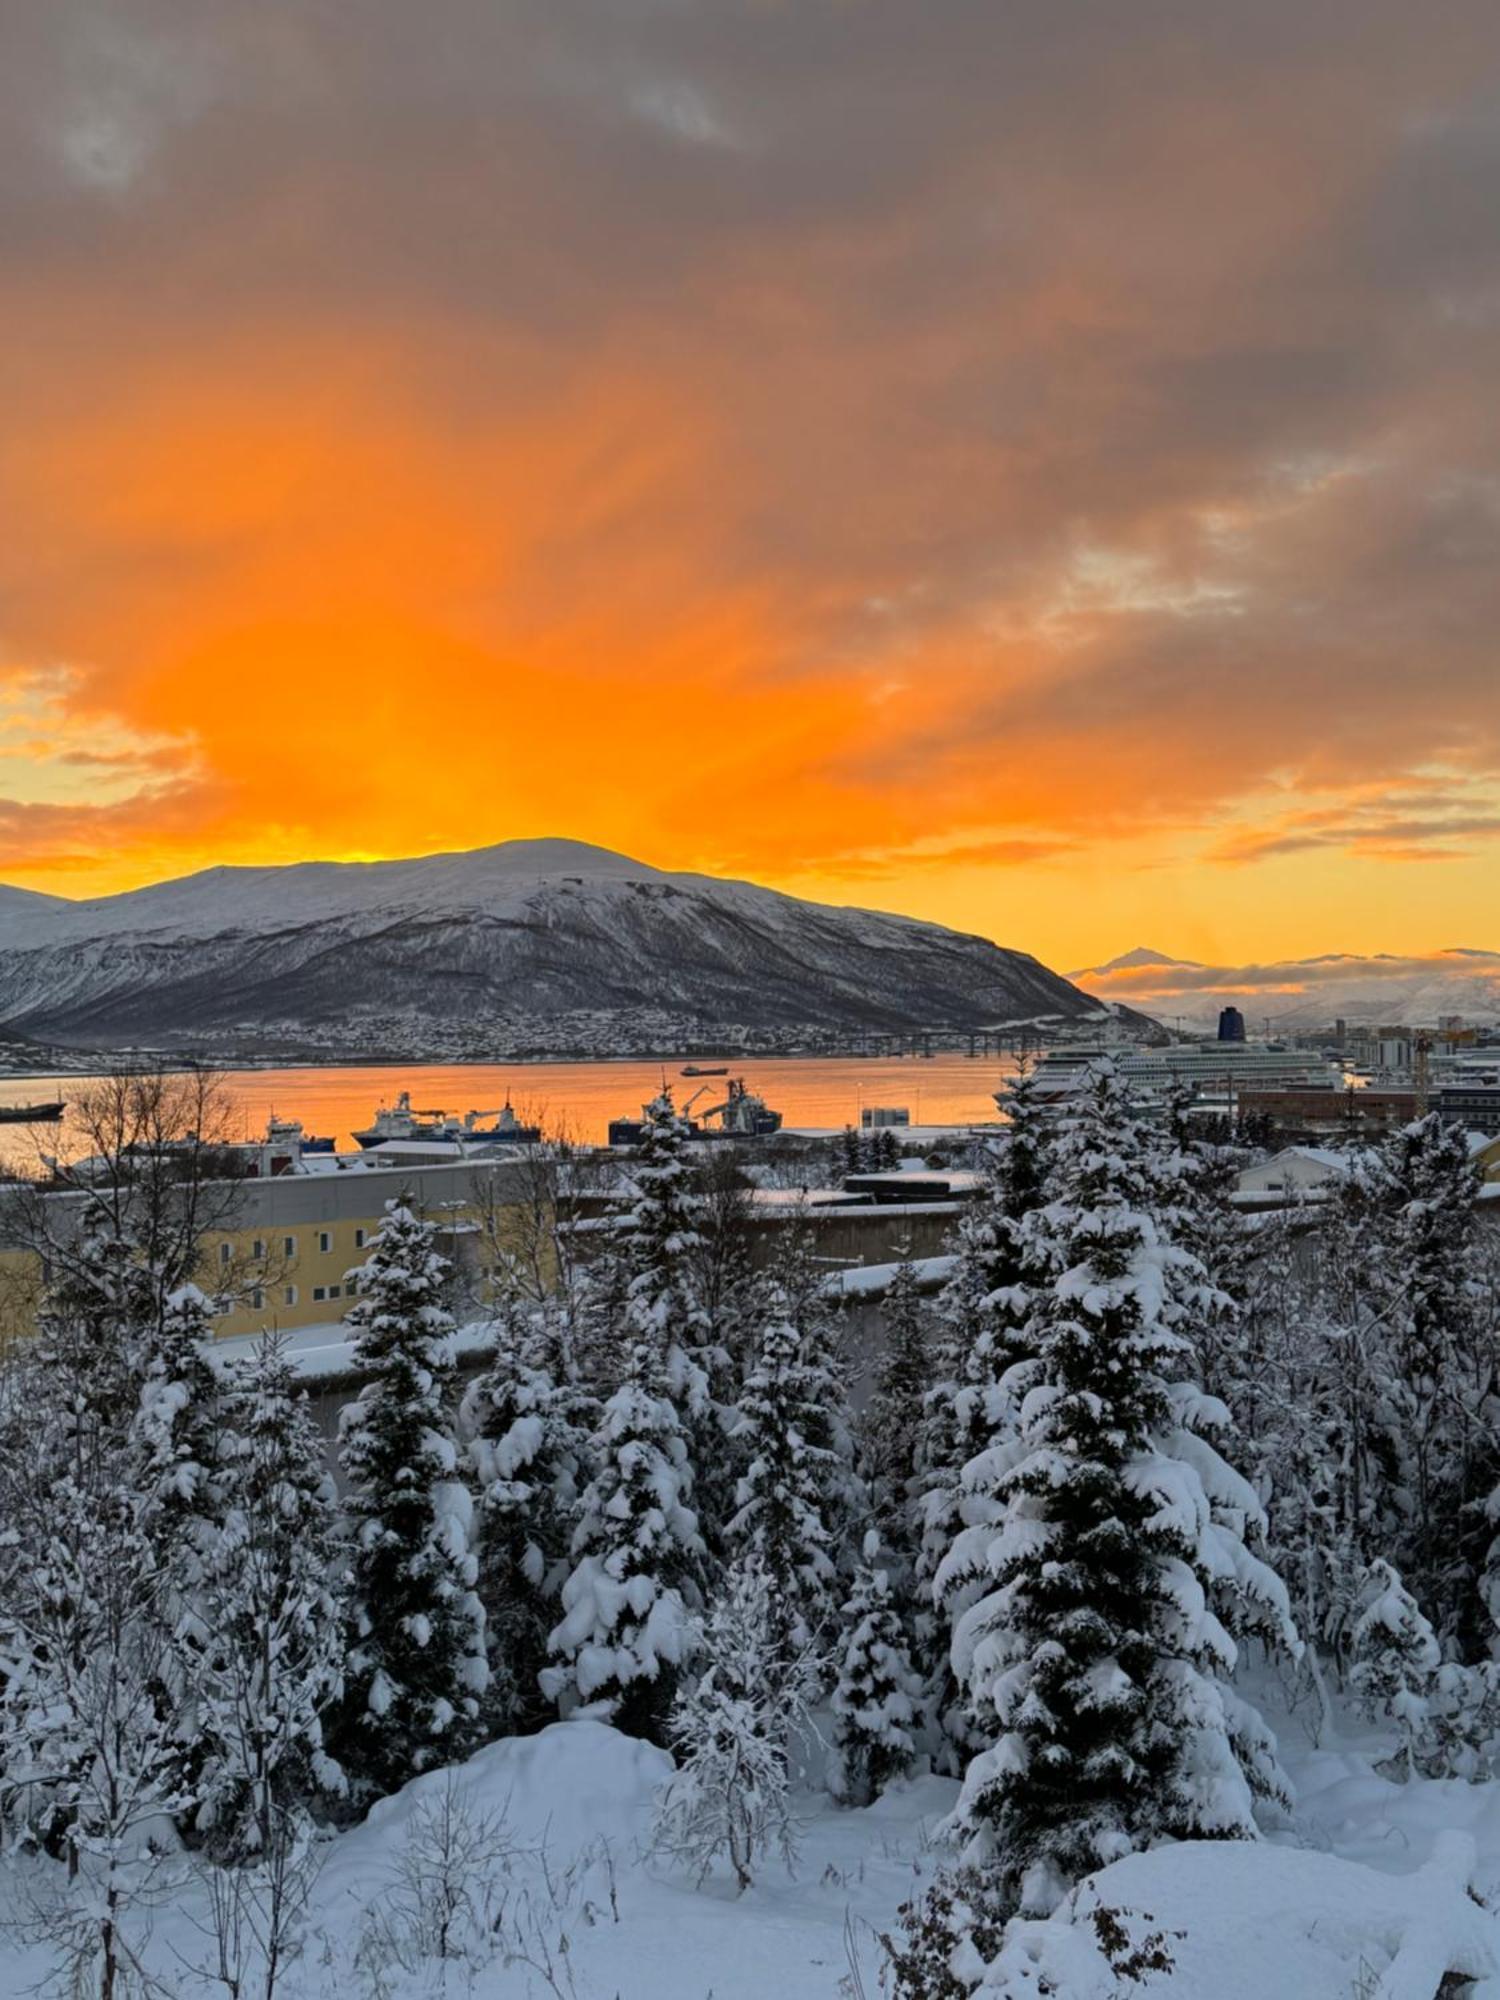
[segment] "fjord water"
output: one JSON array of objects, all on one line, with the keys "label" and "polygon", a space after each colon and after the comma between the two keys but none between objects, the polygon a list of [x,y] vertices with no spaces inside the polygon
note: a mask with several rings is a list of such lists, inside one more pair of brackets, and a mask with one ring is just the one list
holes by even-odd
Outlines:
[{"label": "fjord water", "polygon": [[[261,1136],[270,1116],[300,1120],[308,1133],[333,1137],[340,1151],[354,1147],[352,1133],[406,1088],[414,1106],[461,1116],[471,1109],[493,1112],[509,1100],[520,1117],[580,1142],[603,1143],[611,1118],[635,1116],[666,1078],[681,1109],[701,1089],[695,1112],[722,1102],[728,1077],[686,1078],[678,1072],[691,1057],[646,1060],[262,1069],[224,1072],[234,1137]],[[913,1124],[987,1124],[997,1118],[992,1093],[1014,1064],[1010,1058],[945,1053],[926,1058],[751,1058],[729,1061],[729,1070],[782,1114],[787,1128],[857,1125],[863,1105],[906,1106]],[[41,1153],[69,1156],[77,1151],[66,1113],[62,1125],[0,1126],[0,1168],[23,1171],[34,1168]],[[0,1103],[70,1100],[85,1084],[85,1078],[31,1076],[0,1082]]]}]

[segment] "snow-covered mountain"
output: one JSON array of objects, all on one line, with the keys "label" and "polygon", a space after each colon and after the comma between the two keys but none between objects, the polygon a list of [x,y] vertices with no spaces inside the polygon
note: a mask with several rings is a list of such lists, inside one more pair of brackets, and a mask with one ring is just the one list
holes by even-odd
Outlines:
[{"label": "snow-covered mountain", "polygon": [[1073,981],[1100,998],[1127,1003],[1196,1026],[1210,1025],[1222,1005],[1236,1003],[1256,1026],[1269,1016],[1275,1030],[1287,1032],[1319,1028],[1339,1017],[1358,1025],[1433,1025],[1443,1016],[1455,1015],[1474,1025],[1500,1024],[1500,952],[1464,946],[1417,955],[1329,953],[1303,959],[1214,966],[1138,947],[1103,964],[1069,974]]},{"label": "snow-covered mountain", "polygon": [[1073,982],[1102,979],[1120,972],[1131,972],[1146,968],[1165,968],[1180,967],[1194,970],[1198,969],[1194,962],[1175,959],[1148,947],[1137,946],[1098,966],[1073,971],[1066,975]]},{"label": "snow-covered mountain", "polygon": [[543,839],[400,862],[219,869],[92,902],[0,894],[0,1024],[31,1036],[98,1047],[135,1043],[405,1055],[670,1044],[673,1034],[721,1029],[779,1030],[981,1025],[1041,1015],[1079,1017],[1092,1011],[1086,996],[1028,955],[918,920],[806,902],[746,883],[663,871],[584,843]]}]

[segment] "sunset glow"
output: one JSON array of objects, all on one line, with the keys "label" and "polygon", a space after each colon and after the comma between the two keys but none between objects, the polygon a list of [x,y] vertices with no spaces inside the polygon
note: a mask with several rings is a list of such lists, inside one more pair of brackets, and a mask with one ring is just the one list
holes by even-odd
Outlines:
[{"label": "sunset glow", "polygon": [[397,856],[550,832],[824,898],[912,911],[1078,966],[1141,940],[1205,961],[1490,944],[1500,825],[1500,342],[1494,8],[1364,10],[1360,59],[1306,7],[1009,9],[956,6],[707,9],[450,5],[431,34],[420,9],[373,0],[354,35],[333,9],[25,8],[0,87],[0,880],[93,896],[220,862]]}]

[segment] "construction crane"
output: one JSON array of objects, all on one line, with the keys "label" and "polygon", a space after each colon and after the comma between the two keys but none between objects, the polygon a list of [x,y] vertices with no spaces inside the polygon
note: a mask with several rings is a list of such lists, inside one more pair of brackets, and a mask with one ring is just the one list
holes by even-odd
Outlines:
[{"label": "construction crane", "polygon": [[707,1108],[699,1117],[704,1121],[719,1117],[724,1133],[745,1137],[768,1136],[780,1128],[782,1114],[768,1110],[762,1099],[748,1089],[743,1079],[730,1079],[725,1100]]}]

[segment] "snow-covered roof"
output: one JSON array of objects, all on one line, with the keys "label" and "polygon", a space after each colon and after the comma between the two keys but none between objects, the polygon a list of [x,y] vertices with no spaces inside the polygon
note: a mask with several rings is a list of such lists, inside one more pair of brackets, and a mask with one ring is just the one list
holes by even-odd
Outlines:
[{"label": "snow-covered roof", "polygon": [[[899,1261],[856,1267],[834,1273],[824,1280],[823,1289],[838,1296],[851,1297],[879,1296],[888,1290],[900,1266]],[[952,1273],[957,1260],[952,1254],[910,1260],[918,1283],[924,1289],[935,1288],[945,1282]]]},{"label": "snow-covered roof", "polygon": [[[946,1142],[967,1139],[996,1139],[1006,1128],[998,1121],[992,1122],[948,1124],[915,1124],[867,1129],[855,1127],[861,1138],[867,1139],[889,1130],[901,1143]],[[827,1141],[841,1138],[848,1127],[785,1126],[781,1136],[801,1139]]]},{"label": "snow-covered roof", "polygon": [[[356,1331],[343,1322],[329,1322],[282,1332],[293,1374],[305,1383],[337,1379],[353,1372]],[[453,1337],[455,1359],[476,1358],[492,1351],[496,1341],[496,1322],[480,1319],[459,1327]],[[216,1339],[206,1345],[209,1360],[218,1368],[251,1354],[264,1337],[264,1332]]]},{"label": "snow-covered roof", "polygon": [[1297,1157],[1326,1168],[1331,1172],[1346,1174],[1352,1171],[1355,1163],[1355,1156],[1349,1152],[1333,1148],[1299,1145],[1285,1149],[1274,1158]]}]

